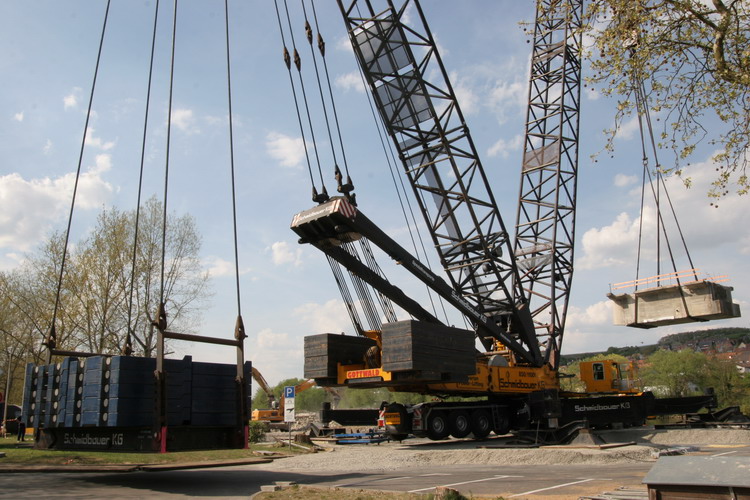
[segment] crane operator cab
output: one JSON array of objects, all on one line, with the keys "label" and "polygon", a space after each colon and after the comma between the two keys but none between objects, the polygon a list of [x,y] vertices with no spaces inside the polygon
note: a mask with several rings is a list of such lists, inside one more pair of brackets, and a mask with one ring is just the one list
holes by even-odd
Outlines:
[{"label": "crane operator cab", "polygon": [[614,360],[600,360],[600,361],[580,362],[580,377],[586,387],[586,392],[593,393],[635,393],[639,392],[633,363],[619,363]]}]

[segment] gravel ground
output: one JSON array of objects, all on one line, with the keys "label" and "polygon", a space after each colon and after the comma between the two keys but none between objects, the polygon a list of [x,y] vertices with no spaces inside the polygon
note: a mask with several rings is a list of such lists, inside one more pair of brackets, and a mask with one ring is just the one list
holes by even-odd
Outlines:
[{"label": "gravel ground", "polygon": [[459,441],[435,443],[428,440],[413,439],[400,443],[383,443],[379,445],[329,445],[330,451],[281,459],[258,467],[267,470],[294,470],[347,472],[354,471],[385,471],[430,465],[467,465],[472,464],[495,465],[607,464],[653,462],[653,451],[670,447],[733,444],[750,444],[750,430],[726,429],[647,430],[608,431],[599,435],[608,443],[625,443],[634,441],[638,444],[608,449],[588,448],[580,446],[562,446],[535,448],[478,448],[478,446],[496,446],[502,442],[498,440],[488,440],[480,443],[469,441]]}]

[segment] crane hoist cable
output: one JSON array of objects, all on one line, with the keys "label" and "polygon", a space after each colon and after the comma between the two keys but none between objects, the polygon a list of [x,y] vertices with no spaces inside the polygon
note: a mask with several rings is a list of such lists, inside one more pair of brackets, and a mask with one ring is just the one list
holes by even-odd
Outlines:
[{"label": "crane hoist cable", "polygon": [[[311,1],[317,34],[318,56],[313,47],[313,31],[304,0],[302,6],[305,33],[311,52],[320,102],[331,148],[334,166],[333,175],[337,182],[337,191],[343,194],[352,205],[357,206],[344,146],[325,56],[325,43],[319,29],[314,3]],[[344,278],[345,274],[334,259],[328,260],[355,329],[361,334],[364,330],[359,316],[358,307],[362,312],[370,329],[379,329],[382,325],[382,319],[395,322],[396,318],[391,300],[377,290],[374,296],[369,285],[354,273],[348,271],[349,281]],[[322,181],[322,170],[320,157],[315,139],[311,108],[308,100],[301,68],[301,60],[292,33],[290,36],[299,83],[304,109],[312,140],[319,173]],[[341,246],[342,250],[385,279],[366,240]],[[286,29],[279,6],[276,0],[277,19],[285,48],[285,61],[289,73],[300,128],[305,145],[302,112],[300,101],[297,97],[297,84],[291,74],[291,58],[286,47]],[[333,120],[329,116],[320,67],[317,61],[318,57],[322,58],[328,95],[333,116]],[[331,121],[334,121],[346,177],[341,172],[331,125]],[[289,31],[292,32],[292,23],[286,0],[284,4],[286,21]],[[315,185],[313,183],[313,200],[321,203],[327,200],[327,194],[324,187],[324,196],[317,197]],[[359,301],[353,302],[349,287],[350,283]]]},{"label": "crane hoist cable", "polygon": [[[691,270],[696,281],[698,276],[689,251],[671,198],[661,170],[648,102],[648,95],[643,80],[633,74],[633,83],[638,121],[638,129],[640,134],[643,168],[641,191],[641,211],[638,232],[638,253],[636,261],[636,267],[635,288],[638,289],[643,241],[643,221],[646,193],[646,184],[650,187],[656,210],[656,265],[657,287],[661,281],[661,240],[664,240],[677,284],[680,285],[680,277],[677,272],[677,266],[662,212],[661,192],[665,196]],[[654,158],[655,180],[649,166],[648,150],[650,146]],[[683,303],[687,313],[687,305],[683,289],[679,287]]]},{"label": "crane hoist cable", "polygon": [[178,5],[178,0],[174,0],[173,5],[173,12],[171,42],[170,67],[170,75],[168,97],[168,109],[164,175],[161,247],[160,270],[160,281],[159,304],[157,312],[157,317],[153,324],[161,331],[167,330],[167,319],[165,307],[165,284],[166,240],[168,205],[168,198],[169,176],[172,115],[173,99],[176,40]]},{"label": "crane hoist cable", "polygon": [[345,282],[342,270],[342,266],[329,255],[326,255],[330,267],[335,280],[342,296],[346,308],[356,332],[358,335],[362,335],[364,331],[358,312],[355,306],[348,287]]},{"label": "crane hoist cable", "polygon": [[[328,68],[327,61],[325,55],[325,42],[320,31],[314,0],[311,1],[313,16],[317,33],[317,43],[323,64],[329,96],[330,96],[332,111],[340,145],[345,172],[347,179],[346,184],[342,184],[342,180],[339,173],[337,180],[339,185],[337,189],[341,192],[345,193],[349,193],[353,188],[346,155],[346,151],[342,137],[339,121]],[[352,194],[350,201],[356,206],[356,199]]]},{"label": "crane hoist cable", "polygon": [[239,258],[238,253],[237,214],[236,192],[233,131],[232,93],[231,82],[231,66],[228,0],[224,0],[225,14],[226,65],[227,73],[227,91],[228,113],[228,124],[229,142],[232,203],[233,237],[233,244],[235,267],[235,279],[237,308],[238,324],[241,324],[241,304]]},{"label": "crane hoist cable", "polygon": [[[293,60],[287,48],[282,20],[278,4],[278,0],[274,0],[278,23],[284,49],[284,61],[289,73],[290,82],[294,98],[296,112],[312,186],[313,200],[318,203],[323,203],[329,199],[323,176],[317,145],[315,140],[314,129],[306,94],[304,83],[301,72],[301,59],[295,43],[291,20],[287,3],[287,0],[284,0],[284,5],[289,33],[292,44],[293,54]],[[302,115],[291,69],[292,61],[296,67],[307,120],[310,131],[312,146],[316,160],[318,172],[322,188],[320,194],[316,189],[308,148],[308,142],[305,136]]]},{"label": "crane hoist cable", "polygon": [[140,209],[143,186],[143,179],[147,133],[148,129],[149,114],[154,64],[155,46],[157,31],[159,7],[159,0],[156,0],[155,4],[153,28],[150,53],[149,67],[142,140],[139,173],[138,189],[136,207],[134,229],[134,236],[131,269],[131,277],[128,298],[128,311],[126,328],[127,328],[125,341],[122,347],[122,354],[129,355],[132,353],[132,338],[134,334],[132,324],[133,302],[136,268],[138,242],[140,219]]},{"label": "crane hoist cable", "polygon": [[[655,205],[657,219],[656,236],[657,253],[656,257],[657,271],[657,276],[661,276],[661,241],[663,237],[673,270],[676,274],[677,270],[674,254],[662,213],[661,193],[663,190],[685,253],[696,280],[698,277],[672,201],[667,188],[658,158],[657,148],[649,109],[646,89],[642,79],[634,75],[633,79],[638,123],[641,142],[643,169],[641,195],[641,201],[636,272],[636,290],[639,277],[643,239],[643,222],[645,203],[645,194],[647,183],[650,188]],[[650,146],[653,155],[655,166],[655,180],[653,177],[649,165],[648,150]],[[676,279],[679,285],[680,281],[679,275]]]},{"label": "crane hoist cable", "polygon": [[[335,125],[337,129],[339,141],[345,165],[345,169],[347,178],[345,183],[339,167],[336,152],[336,144],[333,137],[321,80],[317,59],[313,45],[313,31],[308,19],[307,11],[304,0],[302,0],[302,8],[305,20],[305,31],[309,46],[315,72],[316,80],[323,111],[325,123],[334,164],[334,176],[337,182],[337,191],[345,195],[350,202],[356,206],[355,198],[351,193],[354,189],[346,162],[343,143],[338,121],[336,117]],[[318,27],[316,17],[317,42],[318,50],[324,63],[327,84],[332,107],[335,117],[335,102],[331,88],[327,65],[325,65],[325,43]]]},{"label": "crane hoist cable", "polygon": [[65,268],[69,239],[81,169],[89,122],[92,112],[93,101],[100,64],[110,7],[111,0],[107,0],[97,55],[95,67],[87,109],[83,135],[81,143],[75,178],[73,191],[65,235],[59,275],[58,279],[53,312],[50,328],[44,345],[48,348],[48,357],[47,362],[51,364],[52,352],[56,347],[57,343],[56,332],[55,328],[60,302],[61,291]]}]

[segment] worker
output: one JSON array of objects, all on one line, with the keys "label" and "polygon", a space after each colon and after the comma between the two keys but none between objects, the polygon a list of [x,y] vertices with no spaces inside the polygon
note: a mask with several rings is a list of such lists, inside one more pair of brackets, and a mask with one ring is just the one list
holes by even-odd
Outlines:
[{"label": "worker", "polygon": [[21,416],[19,415],[17,418],[18,426],[17,441],[25,441],[26,426],[24,421],[23,421]]}]

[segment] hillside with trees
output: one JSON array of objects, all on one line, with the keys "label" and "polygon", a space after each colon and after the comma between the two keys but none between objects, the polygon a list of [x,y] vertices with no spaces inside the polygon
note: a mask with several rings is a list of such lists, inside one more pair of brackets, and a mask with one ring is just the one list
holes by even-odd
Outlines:
[{"label": "hillside with trees", "polygon": [[700,343],[706,343],[716,345],[728,341],[733,345],[737,346],[743,343],[750,346],[750,328],[717,328],[713,329],[683,332],[662,337],[657,344],[642,345],[638,346],[610,347],[605,351],[595,351],[561,355],[561,365],[565,365],[598,355],[619,355],[627,358],[636,357],[648,357],[660,349],[677,350]]}]

